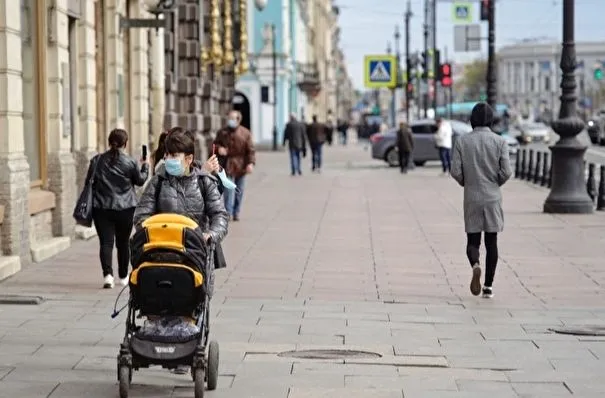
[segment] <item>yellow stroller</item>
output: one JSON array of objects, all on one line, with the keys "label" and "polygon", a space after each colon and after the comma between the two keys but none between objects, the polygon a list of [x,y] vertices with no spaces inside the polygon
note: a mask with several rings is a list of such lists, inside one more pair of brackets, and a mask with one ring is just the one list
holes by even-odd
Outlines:
[{"label": "yellow stroller", "polygon": [[[215,340],[208,343],[209,327],[209,304],[212,293],[214,276],[214,243],[204,243],[201,230],[197,223],[187,217],[176,214],[158,214],[147,219],[131,238],[131,263],[133,267],[129,280],[130,293],[125,335],[117,360],[120,398],[127,398],[133,371],[153,365],[158,365],[168,369],[174,369],[180,366],[191,366],[191,372],[194,382],[195,398],[203,398],[206,381],[210,390],[216,389],[218,380],[219,346]],[[178,318],[188,320],[194,331],[186,336],[166,335],[155,335],[143,332],[143,326],[137,325],[136,320],[143,317],[154,319]],[[114,311],[114,317],[120,312]]]}]

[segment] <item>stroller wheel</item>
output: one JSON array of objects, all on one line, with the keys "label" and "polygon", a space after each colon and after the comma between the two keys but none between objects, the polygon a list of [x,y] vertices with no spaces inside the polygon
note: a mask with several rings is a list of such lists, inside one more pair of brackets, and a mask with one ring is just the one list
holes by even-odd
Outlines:
[{"label": "stroller wheel", "polygon": [[205,373],[204,369],[195,369],[193,370],[194,380],[194,397],[197,398],[202,398],[204,397],[205,385]]},{"label": "stroller wheel", "polygon": [[120,366],[118,370],[119,388],[119,394],[120,398],[128,398],[129,391],[132,372],[130,368],[126,366]]},{"label": "stroller wheel", "polygon": [[208,359],[208,377],[207,381],[208,385],[208,390],[212,391],[217,388],[218,379],[219,361],[219,343],[213,340],[209,342]]}]

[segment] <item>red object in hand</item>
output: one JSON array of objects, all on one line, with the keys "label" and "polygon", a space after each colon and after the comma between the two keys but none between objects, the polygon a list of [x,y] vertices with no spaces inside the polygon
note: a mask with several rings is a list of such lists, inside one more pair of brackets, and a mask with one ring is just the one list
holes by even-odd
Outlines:
[{"label": "red object in hand", "polygon": [[216,145],[214,144],[212,144],[212,155],[215,155],[216,151]]}]

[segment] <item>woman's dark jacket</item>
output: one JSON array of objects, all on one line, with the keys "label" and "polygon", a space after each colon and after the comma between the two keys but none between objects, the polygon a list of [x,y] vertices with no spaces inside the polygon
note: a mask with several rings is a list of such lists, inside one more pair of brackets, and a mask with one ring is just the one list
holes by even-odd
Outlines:
[{"label": "woman's dark jacket", "polygon": [[163,213],[174,213],[186,216],[196,221],[205,232],[209,233],[215,243],[219,243],[227,234],[228,222],[228,215],[223,202],[216,178],[202,170],[196,163],[189,176],[176,177],[167,174],[163,165],[154,175],[147,186],[140,199],[134,215],[134,225],[137,226],[154,214]]},{"label": "woman's dark jacket", "polygon": [[137,206],[137,195],[134,187],[143,185],[148,177],[149,168],[148,164],[144,164],[139,167],[138,162],[133,158],[120,151],[116,153],[111,150],[101,154],[97,155],[91,159],[86,179],[87,182],[92,176],[93,170],[95,170],[95,174],[93,200],[93,208],[118,211],[133,208]]}]

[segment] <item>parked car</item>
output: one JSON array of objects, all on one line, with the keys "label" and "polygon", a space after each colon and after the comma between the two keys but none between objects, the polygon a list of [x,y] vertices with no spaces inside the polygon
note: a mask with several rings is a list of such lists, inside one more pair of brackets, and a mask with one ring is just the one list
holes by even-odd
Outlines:
[{"label": "parked car", "polygon": [[591,143],[597,145],[605,146],[605,129],[604,131],[605,118],[595,117],[587,122],[586,128],[590,139]]},{"label": "parked car", "polygon": [[518,141],[512,136],[507,132],[508,133],[504,133],[500,134],[506,141],[508,146],[509,154],[510,157],[513,157],[517,155],[520,146]]},{"label": "parked car", "polygon": [[[434,135],[437,129],[435,121],[431,119],[422,119],[414,121],[410,125],[414,138],[415,149],[413,154],[414,162],[417,166],[422,166],[428,161],[439,161],[439,154],[435,144]],[[398,166],[399,162],[396,144],[396,129],[391,129],[383,133],[377,133],[371,136],[370,140],[372,147],[372,158],[385,161],[392,167]],[[458,137],[464,134],[471,132],[472,128],[469,124],[455,120],[446,120],[451,124],[453,132],[453,145]],[[510,136],[502,135],[507,141],[509,148],[509,153],[514,156],[517,153],[519,146],[518,142]]]},{"label": "parked car", "polygon": [[551,128],[544,123],[530,122],[523,122],[514,127],[521,132],[516,138],[520,144],[541,143],[549,143],[553,132]]}]

